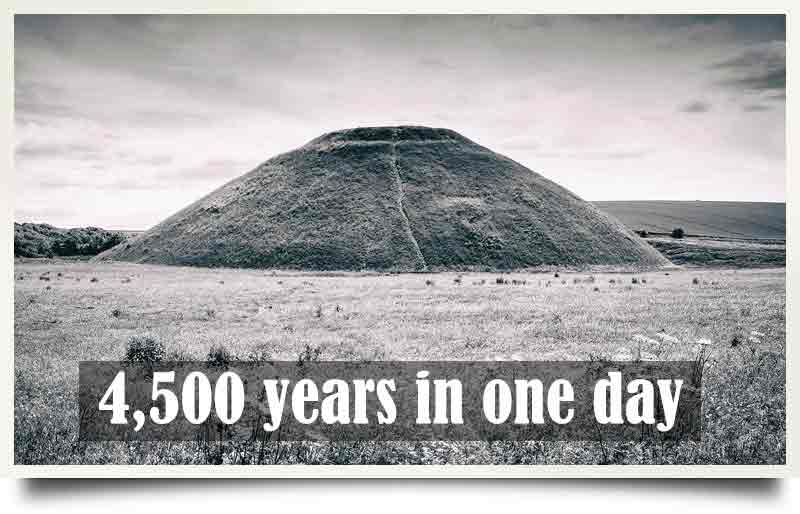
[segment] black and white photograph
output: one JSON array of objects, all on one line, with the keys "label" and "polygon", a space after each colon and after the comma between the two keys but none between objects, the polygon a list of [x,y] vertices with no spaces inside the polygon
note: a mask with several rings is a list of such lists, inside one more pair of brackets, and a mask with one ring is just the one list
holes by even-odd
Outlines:
[{"label": "black and white photograph", "polygon": [[16,14],[13,19],[13,464],[22,467],[53,466],[203,466],[244,470],[292,467],[495,466],[546,469],[550,466],[787,466],[787,272],[786,16],[782,14],[349,14]]}]

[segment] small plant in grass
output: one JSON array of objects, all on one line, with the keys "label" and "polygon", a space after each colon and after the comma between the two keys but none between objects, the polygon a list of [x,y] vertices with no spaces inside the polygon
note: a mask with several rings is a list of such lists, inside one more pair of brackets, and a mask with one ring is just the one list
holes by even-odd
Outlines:
[{"label": "small plant in grass", "polygon": [[233,359],[232,355],[223,345],[214,345],[209,351],[206,358],[210,366],[217,367],[227,367]]},{"label": "small plant in grass", "polygon": [[111,311],[111,316],[115,318],[119,318],[122,316],[123,312],[121,309],[117,308],[116,308]]},{"label": "small plant in grass", "polygon": [[309,362],[316,362],[320,360],[321,355],[322,351],[320,347],[316,346],[306,345],[304,350],[298,355],[297,365],[302,367],[305,364]]},{"label": "small plant in grass", "polygon": [[129,339],[126,348],[125,356],[123,360],[130,363],[147,363],[147,364],[159,362],[163,360],[166,354],[165,348],[163,344],[152,336],[146,335],[144,336],[134,336]]}]

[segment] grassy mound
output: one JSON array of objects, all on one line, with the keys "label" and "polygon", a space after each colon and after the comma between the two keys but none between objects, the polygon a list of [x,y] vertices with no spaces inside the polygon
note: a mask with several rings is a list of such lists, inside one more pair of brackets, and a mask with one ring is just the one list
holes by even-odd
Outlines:
[{"label": "grassy mound", "polygon": [[179,265],[326,270],[423,270],[520,269],[539,266],[629,265],[648,266],[668,264],[665,258],[622,225],[572,193],[515,162],[475,143],[450,130],[421,127],[383,127],[345,130],[324,135],[298,149],[273,158],[194,203],[133,240],[102,254],[100,258]]}]

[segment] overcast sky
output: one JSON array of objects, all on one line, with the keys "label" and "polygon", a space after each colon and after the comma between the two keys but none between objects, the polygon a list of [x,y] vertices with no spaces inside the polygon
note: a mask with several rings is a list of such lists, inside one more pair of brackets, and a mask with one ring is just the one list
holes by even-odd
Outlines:
[{"label": "overcast sky", "polygon": [[785,26],[783,17],[585,16],[15,16],[16,220],[46,222],[59,226],[92,226],[143,230],[274,155],[301,146],[324,132],[358,126],[409,124],[446,127],[523,164],[589,200],[631,200],[635,199],[785,201]]}]

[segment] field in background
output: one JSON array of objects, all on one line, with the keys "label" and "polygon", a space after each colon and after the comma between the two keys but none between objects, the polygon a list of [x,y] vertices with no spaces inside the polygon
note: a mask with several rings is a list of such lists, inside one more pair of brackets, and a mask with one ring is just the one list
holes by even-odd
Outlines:
[{"label": "field in background", "polygon": [[681,227],[690,235],[732,238],[761,239],[786,239],[786,227],[785,203],[751,202],[666,201],[610,201],[606,202],[591,202],[598,208],[615,217],[632,230],[645,230],[656,233],[669,234],[674,228]]},{"label": "field in background", "polygon": [[[737,270],[671,270],[642,273],[480,274],[324,274],[171,267],[114,263],[18,261],[15,266],[15,460],[18,464],[129,463],[284,463],[535,464],[606,463],[647,464],[777,463],[785,461],[785,269]],[[653,436],[636,443],[568,442],[563,443],[455,442],[415,443],[271,443],[264,445],[225,442],[88,444],[77,441],[76,385],[79,360],[121,360],[130,337],[148,335],[164,343],[170,359],[206,359],[211,348],[220,344],[237,359],[297,359],[301,353],[319,349],[321,359],[469,360],[500,359],[548,360],[625,359],[691,359],[710,355],[704,377],[704,441],[672,443]],[[633,341],[637,334],[656,339],[660,332],[679,341],[645,348]],[[696,344],[702,337],[712,340],[707,348]]]},{"label": "field in background", "polygon": [[667,237],[649,237],[645,240],[664,255],[674,264],[683,266],[700,267],[751,268],[785,266],[786,258],[785,240],[755,240],[728,238],[689,237],[678,239]]}]

